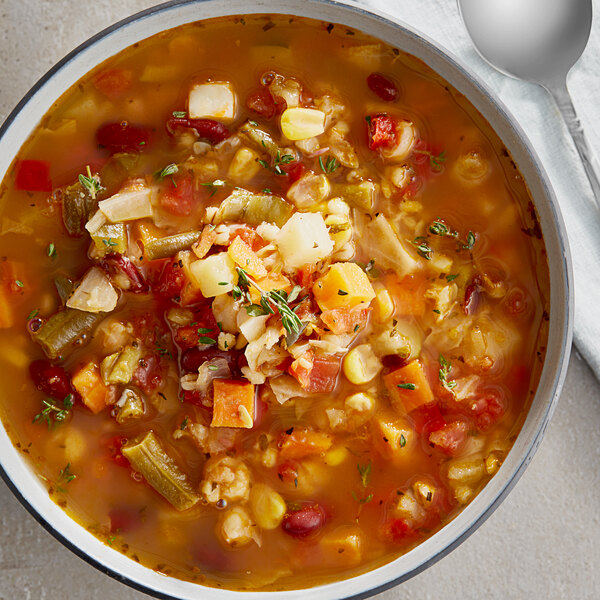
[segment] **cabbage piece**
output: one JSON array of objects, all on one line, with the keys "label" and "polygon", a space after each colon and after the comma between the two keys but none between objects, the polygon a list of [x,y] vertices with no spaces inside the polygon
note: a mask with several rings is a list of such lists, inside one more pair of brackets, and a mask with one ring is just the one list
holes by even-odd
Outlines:
[{"label": "cabbage piece", "polygon": [[93,267],[88,270],[67,301],[65,306],[87,312],[109,312],[115,309],[118,299],[118,293],[114,288],[105,272],[100,267]]}]

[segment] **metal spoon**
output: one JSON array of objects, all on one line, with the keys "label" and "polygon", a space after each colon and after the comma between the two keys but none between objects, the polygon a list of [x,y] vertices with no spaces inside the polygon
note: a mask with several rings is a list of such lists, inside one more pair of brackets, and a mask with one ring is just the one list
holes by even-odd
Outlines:
[{"label": "metal spoon", "polygon": [[576,146],[594,194],[596,203],[600,203],[600,181],[592,163],[593,157],[568,91],[566,83],[568,73],[584,51],[589,38],[592,22],[592,0],[457,0],[460,13],[476,49],[489,64],[505,74],[543,86],[553,96]]}]

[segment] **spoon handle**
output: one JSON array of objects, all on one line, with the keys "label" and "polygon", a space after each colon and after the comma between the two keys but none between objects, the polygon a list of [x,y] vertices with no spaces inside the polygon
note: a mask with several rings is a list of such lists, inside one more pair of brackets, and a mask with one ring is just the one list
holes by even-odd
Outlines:
[{"label": "spoon handle", "polygon": [[574,142],[590,184],[592,188],[596,204],[600,209],[600,182],[597,168],[594,167],[594,160],[592,151],[588,143],[565,82],[561,82],[561,84],[546,87],[554,98],[571,136]]}]

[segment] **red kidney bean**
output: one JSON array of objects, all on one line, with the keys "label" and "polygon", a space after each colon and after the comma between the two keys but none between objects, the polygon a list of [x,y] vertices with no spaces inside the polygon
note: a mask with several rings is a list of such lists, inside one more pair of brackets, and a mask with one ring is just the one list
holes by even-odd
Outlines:
[{"label": "red kidney bean", "polygon": [[367,84],[370,90],[374,92],[381,100],[388,102],[393,102],[397,100],[400,92],[394,82],[382,74],[376,73],[371,73],[367,78]]},{"label": "red kidney bean", "polygon": [[144,126],[133,125],[125,121],[120,122],[110,123],[101,126],[96,133],[96,137],[98,144],[108,149],[111,153],[124,152],[140,151],[148,146],[150,139],[150,129]]},{"label": "red kidney bean", "polygon": [[473,278],[470,284],[466,287],[463,308],[465,315],[473,315],[477,310],[479,304],[482,281],[481,277],[478,275]]},{"label": "red kidney bean", "polygon": [[133,382],[148,394],[161,386],[163,380],[162,375],[162,370],[159,356],[155,354],[150,354],[143,357],[140,361],[133,374]]},{"label": "red kidney bean", "polygon": [[282,527],[285,532],[293,537],[303,538],[315,533],[323,527],[326,517],[324,509],[319,504],[314,504],[287,514],[282,523]]},{"label": "red kidney bean", "polygon": [[170,135],[174,135],[178,129],[194,129],[201,138],[214,145],[223,141],[230,136],[229,130],[220,122],[210,119],[196,119],[173,117],[168,120],[166,125],[167,131]]},{"label": "red kidney bean", "polygon": [[135,293],[142,293],[148,291],[148,286],[142,275],[137,268],[128,257],[122,255],[117,253],[111,253],[106,255],[101,262],[101,266],[106,270],[110,272],[121,272],[130,280],[130,286],[127,291]]},{"label": "red kidney bean", "polygon": [[401,356],[396,354],[392,354],[390,355],[386,355],[381,358],[382,364],[387,368],[391,370],[395,370],[405,366],[409,362],[407,358]]},{"label": "red kidney bean", "polygon": [[201,365],[205,362],[217,358],[221,358],[226,360],[233,377],[241,373],[240,369],[242,365],[240,365],[240,352],[235,350],[227,351],[223,351],[216,348],[212,348],[200,349],[196,347],[187,349],[182,353],[181,360],[181,368],[187,372],[196,372]]},{"label": "red kidney bean", "polygon": [[58,400],[62,400],[70,394],[74,394],[74,391],[69,374],[62,367],[52,365],[49,361],[43,360],[37,360],[30,364],[29,370],[31,378],[37,388],[44,392],[47,395]]}]

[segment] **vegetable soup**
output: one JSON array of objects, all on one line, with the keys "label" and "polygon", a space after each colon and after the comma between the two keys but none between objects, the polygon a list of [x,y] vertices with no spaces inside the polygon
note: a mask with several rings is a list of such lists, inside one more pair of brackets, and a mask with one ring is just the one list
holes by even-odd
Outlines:
[{"label": "vegetable soup", "polygon": [[108,546],[165,575],[229,589],[286,589],[308,587],[370,570],[407,552],[456,516],[499,469],[523,423],[543,363],[547,333],[547,267],[540,227],[524,181],[498,137],[467,100],[420,61],[361,33],[338,25],[290,17],[260,15],[194,23],[154,36],[118,54],[86,76],[57,101],[19,153],[0,189],[0,408],[4,425],[61,508]]}]

